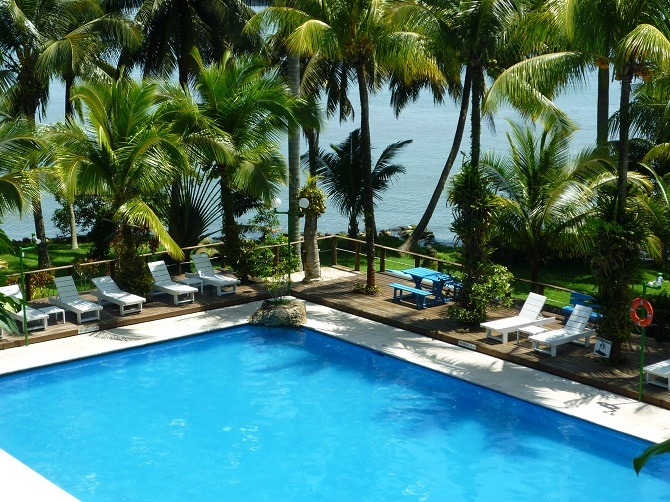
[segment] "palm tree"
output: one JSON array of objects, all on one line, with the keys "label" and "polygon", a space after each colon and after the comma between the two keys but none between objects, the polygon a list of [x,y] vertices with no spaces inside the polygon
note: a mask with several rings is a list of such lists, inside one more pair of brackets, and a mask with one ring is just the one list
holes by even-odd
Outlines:
[{"label": "palm tree", "polygon": [[[32,124],[24,119],[6,120],[0,123],[0,221],[10,212],[22,212],[38,191],[37,178],[34,172],[25,170],[23,159],[37,147]],[[7,308],[18,312],[21,304],[10,296],[0,294],[0,327],[11,332],[19,331],[13,318],[7,312]],[[0,228],[0,253],[15,253],[12,244],[4,231]]]},{"label": "palm tree", "polygon": [[375,2],[368,0],[331,0],[327,2],[316,2],[312,0],[303,0],[267,8],[250,20],[250,27],[258,32],[262,27],[277,27],[290,33],[286,40],[286,46],[290,52],[335,64],[341,65],[342,75],[349,77],[349,72],[355,73],[360,102],[361,138],[361,163],[364,180],[364,213],[366,233],[367,292],[372,293],[377,290],[375,279],[375,249],[376,229],[372,183],[371,145],[369,111],[369,93],[378,89],[383,81],[391,75],[408,84],[415,80],[441,82],[443,78],[434,60],[430,58],[420,38],[398,28],[387,18],[388,6],[387,1]]},{"label": "palm tree", "polygon": [[[265,200],[267,205],[278,192],[280,183],[286,183],[286,167],[278,146],[279,138],[288,131],[289,125],[297,123],[304,103],[293,96],[282,78],[263,61],[245,56],[235,57],[228,51],[220,62],[207,67],[201,67],[195,86],[195,95],[175,89],[171,90],[172,100],[176,104],[175,115],[191,131],[192,139],[188,140],[197,144],[196,149],[203,146],[202,137],[193,134],[212,134],[216,142],[215,147],[199,153],[203,166],[219,179],[221,205],[223,212],[223,225],[227,257],[234,261],[239,258],[240,242],[240,231],[236,219],[236,195]],[[182,110],[193,110],[193,116],[182,116]]]},{"label": "palm tree", "polygon": [[[583,73],[584,64],[589,61],[596,67],[604,61],[609,61],[614,67],[615,76],[621,83],[619,111],[618,166],[618,192],[616,219],[623,221],[626,204],[627,181],[630,147],[630,110],[631,84],[635,78],[647,78],[657,69],[666,67],[670,61],[670,28],[667,24],[667,7],[664,2],[653,0],[643,0],[632,3],[626,0],[602,0],[597,3],[601,11],[606,12],[606,32],[593,31],[593,25],[582,26],[583,30],[590,30],[590,37],[594,33],[607,39],[608,43],[600,44],[611,48],[611,54],[595,54],[587,52],[560,52],[533,57],[515,65],[503,72],[491,88],[488,99],[488,106],[492,108],[502,101],[508,101],[526,114],[535,117],[542,115],[556,117],[559,121],[566,122],[566,117],[550,100],[560,88],[571,81],[571,77]],[[563,11],[568,17],[585,17],[579,9],[581,2],[566,2],[573,10]],[[590,0],[581,0],[588,4]]]},{"label": "palm tree", "polygon": [[83,125],[71,120],[54,125],[51,135],[56,149],[55,155],[58,167],[62,170],[64,179],[71,180],[67,187],[70,194],[75,190],[98,195],[109,201],[113,219],[116,224],[119,238],[117,248],[120,261],[120,285],[138,293],[146,293],[149,281],[146,268],[138,256],[141,237],[146,231],[150,231],[171,256],[178,259],[183,258],[183,252],[168,233],[159,217],[147,201],[176,180],[188,167],[181,137],[173,132],[164,117],[164,109],[161,105],[166,96],[158,92],[157,84],[147,81],[140,83],[125,79],[113,81],[90,81],[74,86],[73,99],[81,102],[86,110],[86,121]]},{"label": "palm tree", "polygon": [[[397,2],[393,8],[395,18],[426,37],[443,73],[448,76],[452,86],[451,92],[456,97],[460,96],[460,109],[451,149],[427,207],[421,219],[405,242],[401,245],[401,249],[408,250],[415,246],[427,227],[446,185],[450,173],[459,151],[470,106],[471,141],[470,162],[476,169],[479,163],[481,147],[481,104],[486,88],[486,77],[496,77],[502,69],[521,58],[525,47],[529,45],[527,33],[521,28],[528,9],[527,2],[520,0],[469,0],[465,1],[449,0],[425,1],[424,0]],[[454,82],[460,82],[461,68],[464,74],[462,87]]]},{"label": "palm tree", "polygon": [[592,190],[588,183],[600,174],[595,156],[588,150],[575,159],[570,158],[570,134],[546,124],[538,138],[530,128],[510,123],[511,131],[507,136],[510,147],[510,155],[503,157],[490,154],[483,157],[482,166],[492,181],[499,195],[498,202],[500,206],[495,229],[495,241],[526,256],[530,267],[530,279],[541,294],[543,287],[538,286],[540,267],[551,251],[567,255],[583,254],[584,250],[578,229],[592,212]]},{"label": "palm tree", "polygon": [[[361,162],[360,130],[356,129],[350,133],[346,140],[339,144],[330,146],[333,152],[320,151],[317,160],[317,174],[320,178],[327,194],[333,201],[340,212],[349,218],[348,234],[352,238],[358,238],[359,231],[358,218],[364,214],[364,183]],[[393,178],[400,174],[405,172],[405,167],[392,162],[405,146],[412,142],[412,139],[394,143],[386,147],[377,161],[372,172],[372,180],[373,192],[375,200],[381,200],[383,192],[389,188]]]},{"label": "palm tree", "polygon": [[[604,33],[589,27],[594,34],[608,39],[603,45],[611,48],[611,56],[586,52],[563,52],[534,57],[510,67],[496,80],[489,94],[489,106],[494,106],[501,101],[508,101],[529,116],[552,116],[565,123],[566,117],[550,100],[559,84],[565,85],[575,73],[581,72],[585,61],[592,61],[594,65],[602,64],[603,59],[613,65],[615,77],[621,81],[619,109],[619,134],[616,146],[617,176],[616,190],[605,199],[607,210],[602,212],[603,218],[610,218],[593,227],[596,239],[592,260],[594,272],[598,279],[607,326],[602,328],[602,334],[615,342],[614,352],[630,334],[627,317],[623,313],[627,312],[631,291],[627,281],[635,277],[635,269],[617,271],[620,260],[637,259],[636,251],[639,245],[633,229],[638,221],[637,211],[630,212],[628,193],[631,181],[629,173],[630,139],[630,112],[631,84],[635,78],[647,78],[657,71],[667,68],[670,58],[670,27],[667,23],[667,3],[659,0],[642,0],[635,2],[624,0],[602,0],[597,7],[607,14],[607,29]],[[581,6],[581,2],[567,2],[572,6]]]},{"label": "palm tree", "polygon": [[[0,10],[0,50],[3,54],[4,69],[12,76],[12,84],[4,95],[5,108],[12,117],[24,116],[34,126],[38,111],[44,112],[48,98],[49,72],[39,71],[38,59],[44,47],[45,42],[53,37],[54,31],[67,15],[67,4],[59,0],[15,0],[9,5],[4,5]],[[40,269],[51,266],[46,244],[46,236],[41,201],[38,192],[32,200],[32,204],[36,235],[40,242],[38,246],[38,260]],[[36,164],[26,164],[26,168],[35,168]]]},{"label": "palm tree", "polygon": [[[47,41],[37,61],[38,67],[43,74],[55,74],[65,85],[65,117],[72,117],[74,112],[71,99],[71,91],[76,79],[86,72],[90,73],[97,69],[101,69],[111,75],[116,74],[105,59],[113,51],[119,51],[124,48],[132,49],[140,46],[140,33],[136,26],[128,19],[122,15],[106,14],[101,3],[97,0],[79,0],[69,4],[69,14],[54,32],[53,38]],[[77,231],[74,201],[65,199],[70,217],[71,249],[78,249]]]},{"label": "palm tree", "polygon": [[[107,0],[108,11],[135,10],[135,19],[139,24],[144,35],[144,41],[139,51],[123,54],[122,63],[132,66],[137,63],[141,64],[145,76],[160,76],[169,78],[176,72],[179,84],[184,87],[199,73],[200,58],[207,64],[220,60],[228,49],[236,53],[246,50],[259,50],[259,38],[241,34],[246,22],[255,12],[242,0]],[[194,49],[197,49],[199,56],[194,58]]]}]

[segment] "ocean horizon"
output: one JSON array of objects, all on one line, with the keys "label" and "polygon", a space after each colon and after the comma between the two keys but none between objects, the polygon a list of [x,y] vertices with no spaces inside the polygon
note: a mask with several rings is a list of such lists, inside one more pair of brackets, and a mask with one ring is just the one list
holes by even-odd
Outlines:
[{"label": "ocean horizon", "polygon": [[[378,230],[417,224],[421,217],[432,194],[452,145],[460,104],[450,100],[436,107],[430,94],[423,92],[415,103],[409,104],[396,118],[390,105],[390,93],[383,90],[370,98],[370,114],[373,164],[386,146],[399,141],[412,140],[396,158],[396,162],[405,166],[407,172],[396,177],[377,205],[375,214]],[[556,100],[558,104],[580,128],[573,135],[572,148],[574,153],[595,144],[596,132],[596,102],[597,90],[595,74],[582,87],[573,89]],[[508,108],[499,111],[493,118],[494,127],[489,127],[489,121],[483,119],[482,132],[482,151],[494,151],[499,155],[508,154],[507,134],[508,120],[521,121],[519,114]],[[350,132],[359,127],[358,97],[355,93],[350,96],[355,112],[355,119],[340,124],[336,117],[329,119],[320,137],[320,148],[329,152],[330,145],[342,142]],[[449,228],[452,222],[452,213],[444,194],[428,226],[438,241],[449,243],[454,240]],[[17,214],[7,214],[2,224],[3,229],[11,239],[21,239],[35,233],[32,211],[26,211],[21,219]],[[319,218],[318,227],[320,233],[347,232],[348,219],[342,215],[327,201],[327,211]],[[64,115],[64,92],[62,86],[54,84],[43,123],[62,121]],[[50,194],[43,192],[42,199],[46,231],[49,238],[57,237],[59,232],[50,219],[58,205]],[[454,164],[450,177],[460,171],[462,162],[470,151],[470,130],[468,122],[460,149],[462,154]],[[610,90],[610,116],[618,107],[619,86],[615,83]],[[280,197],[283,201],[281,209],[286,209],[287,187],[283,187]],[[286,231],[286,219],[280,217],[282,231]],[[307,152],[307,142],[302,140],[301,153]],[[286,141],[280,147],[286,157]],[[360,229],[365,228],[361,220]]]}]

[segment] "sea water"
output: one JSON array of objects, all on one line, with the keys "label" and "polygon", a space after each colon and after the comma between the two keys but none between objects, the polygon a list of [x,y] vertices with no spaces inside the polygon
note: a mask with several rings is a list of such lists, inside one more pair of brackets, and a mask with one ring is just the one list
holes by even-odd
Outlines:
[{"label": "sea water", "polygon": [[579,420],[307,330],[244,326],[232,329],[0,378],[0,447],[81,500],[144,500],[309,501],[476,500],[652,501],[670,499],[670,456],[654,457],[638,477],[631,462],[649,443]]},{"label": "sea water", "polygon": [[[459,103],[447,100],[442,106],[436,106],[428,93],[423,92],[417,102],[409,104],[397,118],[390,105],[390,95],[387,90],[370,97],[370,114],[373,163],[377,160],[384,148],[393,143],[405,140],[412,140],[394,160],[406,168],[406,173],[399,175],[377,203],[376,213],[377,229],[383,229],[418,223],[432,194],[451,148],[459,110]],[[596,135],[596,107],[597,83],[594,75],[582,88],[572,90],[556,101],[580,128],[575,134],[572,147],[575,152],[594,144]],[[492,150],[499,154],[508,152],[507,120],[521,120],[513,110],[506,108],[500,110],[493,118],[495,127],[489,127],[485,119],[482,129],[482,150]],[[350,96],[355,113],[355,119],[341,124],[337,118],[330,119],[320,137],[320,147],[328,152],[331,145],[343,142],[349,133],[360,126],[359,99],[354,91]],[[453,236],[449,229],[452,222],[452,213],[443,195],[428,226],[439,241],[452,242]],[[21,219],[16,215],[5,216],[2,227],[11,238],[17,239],[28,236],[34,231],[33,214],[29,210]],[[319,218],[318,227],[322,233],[336,233],[347,229],[348,219],[329,203],[325,214]],[[64,119],[64,93],[62,87],[54,85],[44,121],[53,122]],[[43,194],[43,206],[47,235],[51,237],[58,235],[50,217],[58,206],[51,195]],[[452,169],[452,175],[459,171],[463,158],[470,154],[470,129],[468,120],[458,157]],[[613,83],[610,94],[610,114],[616,112],[619,86]],[[287,201],[287,190],[285,187],[280,196],[283,201]],[[301,147],[303,153],[307,151],[307,144],[303,141]],[[281,148],[286,156],[286,143],[282,143]],[[286,220],[282,217],[281,221],[285,231]]]}]

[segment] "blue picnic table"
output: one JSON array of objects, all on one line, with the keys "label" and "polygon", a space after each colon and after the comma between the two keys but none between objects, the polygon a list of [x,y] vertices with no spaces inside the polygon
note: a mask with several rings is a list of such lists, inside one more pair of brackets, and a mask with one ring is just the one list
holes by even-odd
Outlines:
[{"label": "blue picnic table", "polygon": [[444,293],[444,288],[446,284],[456,289],[460,284],[458,279],[448,274],[444,273],[424,267],[415,267],[408,269],[402,270],[403,273],[410,275],[415,283],[415,289],[422,290],[423,285],[422,283],[424,279],[432,281],[431,292],[435,297],[434,305],[446,303],[447,299]]}]

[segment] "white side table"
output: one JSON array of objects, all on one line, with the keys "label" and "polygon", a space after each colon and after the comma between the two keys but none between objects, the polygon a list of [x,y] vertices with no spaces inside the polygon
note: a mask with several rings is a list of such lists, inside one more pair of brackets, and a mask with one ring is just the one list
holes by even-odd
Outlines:
[{"label": "white side table", "polygon": [[177,279],[177,282],[190,286],[198,288],[201,294],[203,293],[203,280],[196,276],[188,276],[188,277]]},{"label": "white side table", "polygon": [[56,323],[58,323],[58,315],[61,314],[63,325],[65,322],[65,310],[56,306],[50,306],[46,307],[37,309],[43,313],[49,315],[54,315]]},{"label": "white side table", "polygon": [[548,330],[543,327],[535,325],[530,325],[519,328],[517,331],[517,344],[519,344],[519,334],[522,333],[526,335],[530,336],[542,333]]}]

